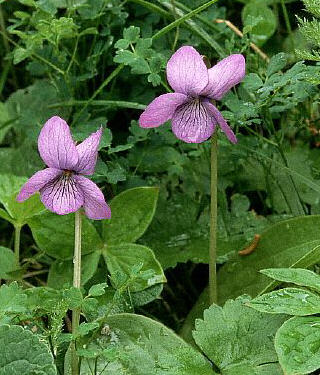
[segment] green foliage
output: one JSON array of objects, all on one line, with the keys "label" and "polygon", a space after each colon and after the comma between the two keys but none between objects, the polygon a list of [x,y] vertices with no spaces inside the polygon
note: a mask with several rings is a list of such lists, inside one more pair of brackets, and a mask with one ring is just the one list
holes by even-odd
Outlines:
[{"label": "green foliage", "polygon": [[16,375],[20,374],[23,375],[35,374],[44,375],[56,375],[57,373],[56,367],[53,362],[53,358],[46,343],[40,340],[38,336],[27,330],[19,326],[11,325],[13,326],[3,325],[0,328],[0,348],[1,352],[0,361],[0,374],[5,375],[9,374]]},{"label": "green foliage", "polygon": [[[162,324],[145,317],[139,315],[129,314],[120,314],[111,316],[107,319],[101,335],[96,341],[91,343],[88,347],[91,355],[87,355],[82,361],[81,374],[87,374],[93,364],[97,359],[97,370],[102,374],[124,374],[128,372],[133,375],[147,375],[159,373],[163,374],[178,375],[198,374],[201,375],[214,374],[208,361],[198,352],[187,344],[170,330]],[[116,353],[111,359],[108,350],[115,348]]]},{"label": "green foliage", "polygon": [[275,374],[281,374],[280,370],[272,364],[276,359],[276,353],[274,348],[272,339],[278,329],[285,319],[283,316],[275,316],[262,314],[250,309],[245,305],[251,300],[247,297],[240,297],[235,300],[230,300],[222,307],[213,304],[209,309],[205,310],[203,320],[196,320],[195,329],[192,333],[196,343],[206,355],[219,369],[224,374],[262,374],[268,371]]}]

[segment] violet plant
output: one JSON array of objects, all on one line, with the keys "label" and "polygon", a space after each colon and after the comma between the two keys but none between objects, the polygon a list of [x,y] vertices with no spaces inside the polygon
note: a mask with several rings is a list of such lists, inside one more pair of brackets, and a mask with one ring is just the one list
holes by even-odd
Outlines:
[{"label": "violet plant", "polygon": [[[93,174],[97,159],[99,145],[102,133],[102,127],[79,144],[77,146],[72,138],[69,126],[62,118],[55,116],[47,121],[41,130],[38,140],[39,153],[47,168],[37,172],[25,183],[17,197],[17,202],[23,202],[35,193],[40,192],[41,201],[47,209],[60,215],[64,215],[75,212],[75,227],[73,287],[80,289],[81,285],[81,207],[83,207],[87,217],[94,220],[111,219],[111,211],[102,192],[97,185],[85,176]],[[79,363],[76,351],[76,345],[74,340],[71,349],[71,366],[73,375],[79,374]],[[80,309],[75,307],[72,311],[72,335],[76,335],[80,320]]]},{"label": "violet plant", "polygon": [[217,281],[216,270],[217,248],[217,142],[217,124],[233,144],[237,142],[236,136],[212,101],[221,99],[229,90],[243,79],[245,75],[245,58],[240,54],[234,54],[229,56],[208,69],[201,55],[192,46],[184,46],[177,50],[168,61],[166,70],[168,82],[175,92],[161,95],[152,101],[141,115],[139,121],[140,126],[144,128],[151,128],[156,127],[171,119],[173,132],[177,138],[188,143],[202,143],[212,136],[211,147],[211,197],[209,267],[209,287],[210,303],[217,302]]}]

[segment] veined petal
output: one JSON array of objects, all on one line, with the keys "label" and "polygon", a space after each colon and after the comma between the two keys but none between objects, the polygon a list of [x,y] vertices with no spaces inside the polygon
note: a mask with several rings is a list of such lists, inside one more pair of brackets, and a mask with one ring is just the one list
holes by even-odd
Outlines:
[{"label": "veined petal", "polygon": [[58,177],[49,183],[44,186],[40,191],[41,196],[41,200],[47,209],[60,215],[62,215],[77,211],[84,203],[84,198],[82,192],[82,190],[78,187],[75,179],[75,175],[63,173]]},{"label": "veined petal", "polygon": [[90,175],[94,173],[95,166],[97,158],[98,152],[98,148],[102,134],[103,130],[101,126],[100,129],[86,138],[83,142],[76,146],[79,158],[78,162],[74,169],[77,172],[86,175]]},{"label": "veined petal", "polygon": [[172,130],[176,136],[178,138],[188,143],[200,143],[205,141],[211,136],[215,129],[216,121],[214,117],[207,107],[207,103],[200,100],[200,99],[196,99],[188,102],[184,104],[177,108],[172,119]]},{"label": "veined petal", "polygon": [[188,46],[184,46],[177,50],[172,56],[168,62],[167,67],[167,78],[170,85],[175,91],[181,93],[192,96],[198,96],[208,84],[208,70],[200,54],[192,47]]},{"label": "veined petal", "polygon": [[29,198],[32,195],[38,191],[47,184],[49,183],[63,173],[62,172],[62,171],[58,169],[52,168],[48,168],[37,172],[31,177],[29,179],[23,186],[20,191],[17,197],[17,202],[22,202]]},{"label": "veined petal", "polygon": [[78,155],[75,144],[71,136],[69,125],[64,120],[57,116],[54,116],[47,121],[41,131],[38,140],[38,147],[40,155],[48,167],[66,170],[72,170],[78,162]]},{"label": "veined petal", "polygon": [[221,113],[219,111],[214,105],[209,102],[208,101],[207,106],[208,110],[210,111],[216,120],[221,129],[226,135],[230,142],[235,143],[233,144],[237,143],[237,139],[234,133],[223,117]]},{"label": "veined petal", "polygon": [[156,98],[149,104],[145,110],[141,115],[139,121],[140,126],[144,128],[149,128],[156,127],[162,124],[171,119],[177,107],[186,102],[188,99],[186,95],[178,93],[169,93],[160,96]]},{"label": "veined petal", "polygon": [[245,75],[245,60],[242,54],[233,54],[224,59],[208,70],[209,80],[207,87],[206,86],[201,94],[202,95],[216,100],[220,100],[232,87],[241,82]]},{"label": "veined petal", "polygon": [[104,196],[102,192],[96,184],[87,178],[79,175],[75,176],[74,177],[77,185],[81,190],[84,197],[84,202],[83,207],[84,205],[85,212],[88,218],[96,220],[109,219],[111,218],[111,212],[110,208],[106,202]]}]

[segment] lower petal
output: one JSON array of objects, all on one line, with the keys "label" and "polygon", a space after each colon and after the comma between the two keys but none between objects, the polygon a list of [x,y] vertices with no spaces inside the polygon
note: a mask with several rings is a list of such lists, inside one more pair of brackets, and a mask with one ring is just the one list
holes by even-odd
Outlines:
[{"label": "lower petal", "polygon": [[216,121],[214,117],[211,113],[207,108],[206,103],[199,99],[195,99],[178,107],[173,116],[172,121],[172,130],[176,136],[178,138],[188,143],[200,143],[205,141],[211,136],[215,129]]},{"label": "lower petal", "polygon": [[149,128],[156,127],[162,124],[171,119],[177,107],[187,101],[187,96],[183,94],[177,93],[168,93],[170,94],[165,94],[158,97],[152,101],[141,115],[139,121],[140,126],[144,128]]},{"label": "lower petal", "polygon": [[219,125],[221,129],[226,135],[230,142],[235,143],[233,144],[237,143],[237,139],[234,133],[223,117],[221,113],[219,111],[214,105],[209,102],[207,103],[207,107],[214,117]]},{"label": "lower petal", "polygon": [[75,178],[76,176],[63,173],[63,174],[43,187],[40,191],[41,196],[41,200],[47,209],[51,211],[60,215],[64,215],[70,213],[75,212],[83,205],[84,201],[84,197],[81,190],[77,185]]},{"label": "lower petal", "polygon": [[79,175],[78,174],[75,178],[77,186],[80,188],[84,197],[84,202],[83,207],[84,205],[85,212],[88,218],[96,220],[109,219],[111,218],[111,212],[110,208],[106,202],[104,196],[102,192],[96,184],[87,178]]},{"label": "lower petal", "polygon": [[37,192],[47,184],[58,177],[58,176],[62,174],[62,171],[58,169],[52,168],[48,168],[37,172],[24,184],[19,193],[17,197],[17,202],[22,202],[29,198],[32,195]]}]

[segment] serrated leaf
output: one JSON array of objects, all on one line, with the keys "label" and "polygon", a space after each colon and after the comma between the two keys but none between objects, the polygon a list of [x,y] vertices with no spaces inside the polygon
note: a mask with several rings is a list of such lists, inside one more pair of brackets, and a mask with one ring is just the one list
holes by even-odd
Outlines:
[{"label": "serrated leaf", "polygon": [[103,238],[107,244],[119,244],[123,242],[129,243],[135,241],[142,236],[142,235],[148,227],[154,215],[158,196],[158,188],[148,187],[140,187],[127,190],[116,196],[110,203],[112,214],[111,220],[105,221],[103,223]]},{"label": "serrated leaf", "polygon": [[[97,358],[97,372],[101,375],[116,375],[128,373],[131,375],[148,375],[152,374],[171,375],[213,375],[215,374],[207,360],[197,351],[187,344],[172,331],[160,323],[143,316],[131,314],[120,314],[111,316],[106,319],[108,330],[105,335],[100,337],[97,342],[92,342],[88,347],[89,350],[98,350],[102,348],[108,348],[113,342],[118,354],[111,360],[102,356]],[[89,374],[95,359],[84,359],[81,364],[81,375]]]},{"label": "serrated leaf", "polygon": [[54,365],[53,358],[46,343],[40,340],[39,336],[19,326],[12,326],[4,325],[0,327],[0,350],[1,354],[0,359],[0,375],[28,375],[32,374],[43,375],[56,375],[57,373],[56,366]]},{"label": "serrated leaf", "polygon": [[22,288],[20,288],[16,282],[14,282],[8,285],[5,284],[0,287],[0,318],[3,318],[7,314],[14,314],[24,312],[26,311],[26,301],[27,297]]},{"label": "serrated leaf", "polygon": [[286,321],[279,329],[275,337],[275,346],[281,367],[286,375],[301,375],[313,373],[315,371],[320,368],[320,348],[319,344],[320,340],[320,317],[313,316],[309,317],[294,317]]},{"label": "serrated leaf", "polygon": [[[142,265],[137,274],[134,280],[130,285],[130,290],[133,292],[137,292],[166,281],[163,271],[160,264],[156,259],[151,249],[143,245],[122,243],[118,245],[109,245],[103,252],[107,266],[112,277],[116,276],[116,274],[120,272],[130,277],[132,274],[134,268],[140,263]],[[147,276],[143,275],[148,272]]]},{"label": "serrated leaf", "polygon": [[222,373],[231,374],[230,368],[235,365],[244,364],[248,364],[255,369],[254,374],[260,374],[260,366],[266,363],[275,362],[277,358],[272,338],[285,319],[283,316],[277,316],[260,313],[249,308],[245,305],[250,299],[247,297],[243,296],[233,300],[227,301],[223,307],[218,306],[214,304],[204,311],[204,316],[203,320],[197,319],[193,333],[194,340],[201,349],[214,364],[218,366]]},{"label": "serrated leaf", "polygon": [[89,289],[88,295],[91,296],[95,297],[96,296],[100,296],[104,294],[105,293],[105,289],[109,286],[108,285],[107,283],[102,283],[94,285]]},{"label": "serrated leaf", "polygon": [[271,76],[272,74],[281,70],[286,66],[287,62],[287,55],[284,53],[278,53],[271,58],[266,71],[267,76]]},{"label": "serrated leaf", "polygon": [[292,315],[297,315],[301,316],[320,313],[320,296],[313,293],[305,289],[293,288],[284,288],[268,293],[264,294],[252,300],[249,305],[260,311],[270,313],[274,313],[278,314],[282,313]]}]

